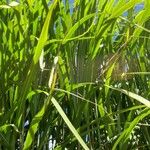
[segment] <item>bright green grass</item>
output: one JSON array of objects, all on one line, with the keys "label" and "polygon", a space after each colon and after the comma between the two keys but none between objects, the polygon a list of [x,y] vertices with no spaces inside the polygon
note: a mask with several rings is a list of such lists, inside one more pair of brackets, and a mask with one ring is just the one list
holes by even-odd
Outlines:
[{"label": "bright green grass", "polygon": [[[13,1],[7,3],[3,0],[0,3],[0,149],[16,150],[17,149],[49,149],[49,142],[56,150],[65,149],[91,149],[95,150],[112,149],[126,150],[131,149],[150,149],[149,117],[150,113],[149,106],[150,108],[150,58],[150,4],[149,0],[120,0],[116,2],[113,0],[108,1],[104,0],[76,0],[73,5],[69,4],[69,0],[56,0],[52,1],[48,0],[22,0],[18,3]],[[143,4],[143,9],[136,13],[135,8],[139,4]],[[24,125],[29,122],[28,126]]]}]

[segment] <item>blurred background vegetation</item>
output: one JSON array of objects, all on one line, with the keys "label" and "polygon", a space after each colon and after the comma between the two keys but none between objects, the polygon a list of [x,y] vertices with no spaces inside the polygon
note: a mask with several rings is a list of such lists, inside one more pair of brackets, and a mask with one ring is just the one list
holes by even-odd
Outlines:
[{"label": "blurred background vegetation", "polygon": [[18,150],[22,149],[26,150],[31,149],[44,150],[53,149],[57,150],[66,149],[91,149],[95,150],[118,149],[122,150],[135,149],[150,149],[150,117],[149,119],[150,111],[150,66],[150,0],[77,0],[73,1],[65,0],[29,0],[11,1],[1,0],[0,5],[0,150]]}]

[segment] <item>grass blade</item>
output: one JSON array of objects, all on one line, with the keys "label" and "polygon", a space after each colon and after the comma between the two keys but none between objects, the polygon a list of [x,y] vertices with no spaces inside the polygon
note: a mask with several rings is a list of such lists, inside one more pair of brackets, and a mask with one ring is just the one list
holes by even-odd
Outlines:
[{"label": "grass blade", "polygon": [[150,108],[150,101],[145,98],[143,98],[143,97],[132,92],[128,91],[124,89],[120,89],[112,87],[113,86],[106,85],[105,86],[117,91],[119,91],[134,99],[143,104]]},{"label": "grass blade", "polygon": [[66,123],[69,128],[74,135],[85,150],[89,150],[89,149],[78,133],[77,131],[72,124],[68,118],[59,104],[53,96],[51,100],[54,105],[61,116]]},{"label": "grass blade", "polygon": [[22,117],[22,113],[24,109],[25,102],[27,94],[34,77],[34,75],[36,71],[36,66],[40,57],[42,50],[42,49],[44,46],[47,39],[49,24],[50,23],[53,11],[54,10],[56,6],[58,1],[56,0],[53,4],[52,3],[48,13],[43,27],[40,36],[38,43],[36,47],[34,57],[27,75],[26,79],[24,83],[18,104],[19,110],[18,109],[18,114],[17,121],[19,126],[20,124],[20,122]]}]

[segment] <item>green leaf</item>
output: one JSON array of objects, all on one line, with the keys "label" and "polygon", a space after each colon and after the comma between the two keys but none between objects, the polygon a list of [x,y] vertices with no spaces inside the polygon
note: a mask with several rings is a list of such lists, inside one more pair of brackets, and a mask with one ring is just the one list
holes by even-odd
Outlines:
[{"label": "green leaf", "polygon": [[49,23],[50,23],[53,11],[55,8],[58,2],[58,0],[57,0],[53,3],[52,3],[46,18],[44,25],[42,29],[42,31],[39,38],[38,43],[35,49],[35,53],[33,57],[33,60],[30,66],[26,79],[24,83],[18,104],[19,110],[18,109],[18,114],[17,121],[19,126],[20,124],[20,122],[22,117],[22,113],[24,109],[26,97],[29,90],[31,84],[34,78],[34,74],[36,73],[36,66],[39,60],[42,50],[42,49],[44,46],[46,42],[48,33]]},{"label": "green leaf", "polygon": [[61,43],[65,44],[68,40],[68,39],[72,37],[72,36],[79,27],[84,23],[91,18],[95,16],[95,13],[91,14],[90,14],[84,17],[76,23],[75,24],[68,32],[63,40],[63,42]]},{"label": "green leaf", "polygon": [[116,141],[114,145],[113,146],[112,150],[116,150],[117,148],[117,144],[118,146],[119,142],[123,149],[124,144],[128,141],[126,140],[128,140],[131,133],[139,121],[141,120],[150,114],[150,110],[147,108],[145,109],[131,122],[129,127],[127,129],[123,130],[123,131],[120,136]]},{"label": "green leaf", "polygon": [[[25,150],[29,149],[34,139],[35,133],[37,132],[39,124],[43,117],[47,108],[50,103],[51,98],[51,94],[53,90],[53,86],[55,86],[55,77],[56,73],[55,69],[56,71],[56,66],[58,61],[58,57],[55,57],[53,66],[51,71],[49,83],[50,92],[50,96],[48,93],[44,92],[42,93],[46,93],[44,94],[48,95],[48,97],[44,104],[40,110],[35,116],[32,120],[29,130],[27,134],[26,140],[25,141],[23,150]],[[31,93],[31,95],[33,94],[35,93]],[[40,90],[39,92],[41,92]]]},{"label": "green leaf", "polygon": [[7,5],[0,5],[0,8],[6,8],[7,9],[18,6],[20,4],[18,2],[14,1],[11,2]]},{"label": "green leaf", "polygon": [[35,133],[37,132],[39,124],[43,117],[47,107],[50,101],[50,97],[48,97],[47,101],[48,102],[44,104],[42,108],[33,119],[32,121],[26,137],[26,141],[25,139],[23,150],[27,150],[30,149],[32,143],[34,139]]},{"label": "green leaf", "polygon": [[77,131],[72,124],[68,118],[59,104],[53,96],[51,100],[54,105],[61,116],[71,131],[74,135],[85,150],[89,150],[89,149],[85,143],[82,139]]},{"label": "green leaf", "polygon": [[126,90],[124,89],[120,89],[107,85],[105,85],[105,86],[114,90],[119,91],[134,99],[143,104],[150,108],[150,101],[137,94],[134,93]]},{"label": "green leaf", "polygon": [[137,4],[143,1],[144,0],[129,0],[131,1],[124,3],[126,4],[119,6],[121,5],[116,5],[114,8],[114,9],[110,18],[113,18],[118,17],[124,13],[126,11],[133,7]]}]

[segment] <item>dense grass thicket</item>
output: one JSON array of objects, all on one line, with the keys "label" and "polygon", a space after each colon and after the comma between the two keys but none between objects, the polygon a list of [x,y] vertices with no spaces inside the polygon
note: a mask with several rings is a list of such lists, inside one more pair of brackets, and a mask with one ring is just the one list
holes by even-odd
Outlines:
[{"label": "dense grass thicket", "polygon": [[[88,149],[93,150],[124,150],[135,149],[146,150],[150,149],[150,66],[150,0],[76,0],[70,3],[70,0],[28,0],[12,1],[1,0],[0,3],[0,150],[27,150],[31,149],[42,150],[47,150],[52,149],[59,150],[63,149],[74,150]],[[139,6],[140,10],[135,9]]]}]

